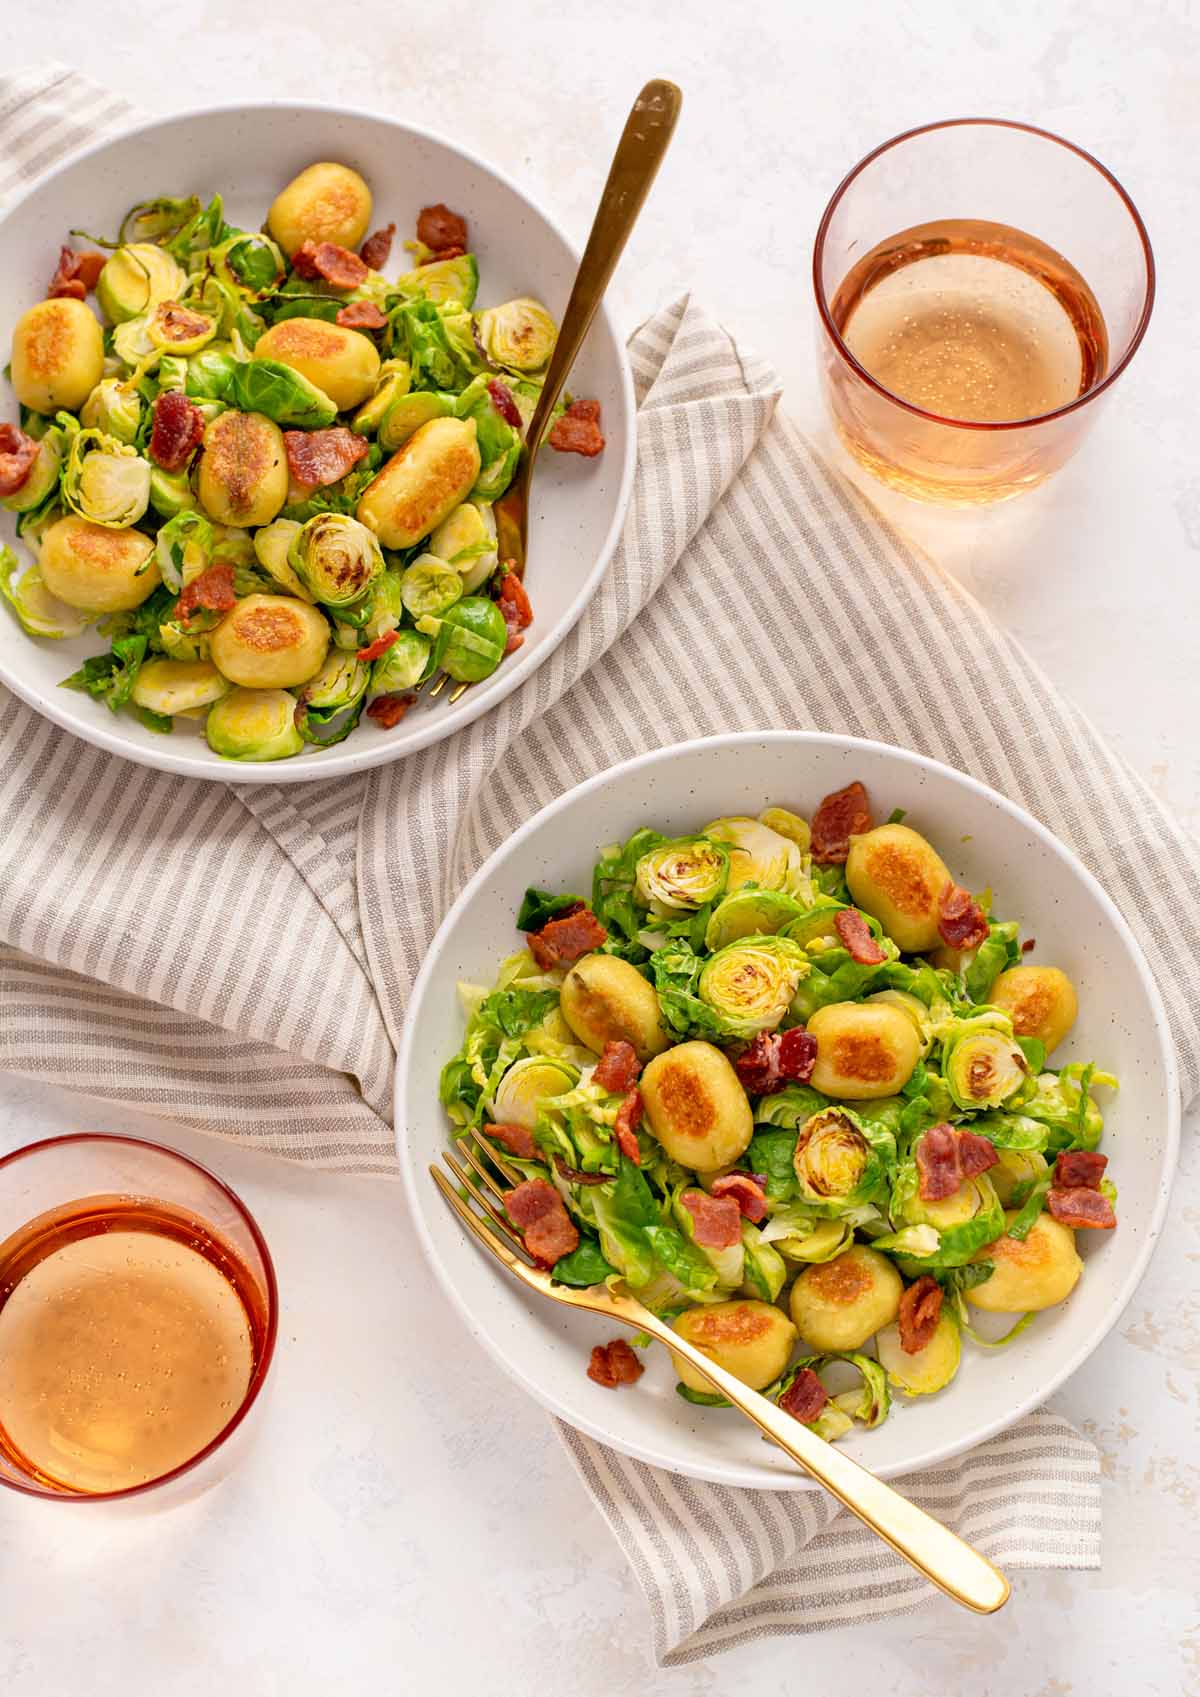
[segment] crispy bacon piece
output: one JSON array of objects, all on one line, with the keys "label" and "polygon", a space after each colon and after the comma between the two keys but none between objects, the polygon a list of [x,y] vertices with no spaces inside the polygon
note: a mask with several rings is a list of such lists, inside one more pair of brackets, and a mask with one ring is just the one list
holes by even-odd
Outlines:
[{"label": "crispy bacon piece", "polygon": [[1033,938],[1026,938],[1020,945],[1020,951],[1022,955],[1032,952],[1036,946],[1036,940]]},{"label": "crispy bacon piece", "polygon": [[292,260],[293,272],[303,279],[311,281],[322,278],[334,287],[347,290],[359,286],[368,276],[368,267],[358,255],[336,243],[325,241],[317,243],[307,239],[294,254]]},{"label": "crispy bacon piece", "polygon": [[487,383],[488,394],[496,411],[504,421],[517,431],[523,431],[523,419],[511,391],[505,383],[498,379],[493,379]]},{"label": "crispy bacon piece", "polygon": [[821,864],[844,864],[848,855],[851,837],[871,830],[873,822],[868,795],[862,783],[855,781],[841,789],[825,796],[818,806],[811,820],[811,851],[814,862]]},{"label": "crispy bacon piece", "polygon": [[497,598],[497,605],[503,616],[508,634],[505,651],[506,655],[513,652],[524,644],[523,632],[533,620],[532,607],[521,580],[515,573],[509,571],[501,581]]},{"label": "crispy bacon piece", "polygon": [[198,407],[180,391],[160,391],[155,400],[149,446],[150,457],[164,470],[170,473],[181,472],[203,440],[205,424],[203,415]]},{"label": "crispy bacon piece", "polygon": [[547,1179],[527,1179],[507,1193],[504,1206],[510,1218],[522,1232],[526,1247],[534,1258],[547,1267],[552,1267],[557,1260],[577,1248],[580,1240],[578,1230],[570,1218],[559,1191]]},{"label": "crispy bacon piece", "polygon": [[533,1160],[537,1158],[537,1150],[531,1133],[526,1127],[510,1123],[486,1124],[483,1129],[483,1136],[498,1143],[510,1153],[521,1159]]},{"label": "crispy bacon piece", "polygon": [[600,947],[607,939],[608,933],[585,904],[581,902],[557,915],[538,931],[527,934],[528,947],[539,967],[548,972],[559,965],[571,964],[582,956]]},{"label": "crispy bacon piece", "polygon": [[2,423],[0,427],[0,497],[7,497],[16,493],[27,481],[39,451],[38,442],[12,423]]},{"label": "crispy bacon piece", "polygon": [[393,222],[369,235],[360,248],[360,255],[365,265],[371,270],[380,271],[389,258],[395,232],[397,226]]},{"label": "crispy bacon piece", "polygon": [[369,448],[365,440],[344,426],[312,431],[290,430],[282,432],[292,481],[308,491],[336,483],[368,454]]},{"label": "crispy bacon piece", "polygon": [[411,692],[387,693],[375,697],[366,708],[366,715],[384,729],[394,728],[406,715],[417,701],[416,692]]},{"label": "crispy bacon piece", "polygon": [[569,1182],[589,1186],[593,1186],[611,1182],[613,1174],[603,1172],[589,1172],[570,1167],[561,1155],[555,1153],[553,1160],[556,1169],[560,1176]]},{"label": "crispy bacon piece", "polygon": [[948,947],[962,951],[978,948],[988,938],[989,926],[983,910],[968,891],[951,881],[946,886],[940,899],[938,922],[938,931],[943,941]]},{"label": "crispy bacon piece", "polygon": [[382,656],[398,639],[398,631],[391,630],[384,633],[369,644],[356,651],[356,659],[367,664]]},{"label": "crispy bacon piece", "polygon": [[624,1040],[610,1040],[606,1043],[592,1075],[593,1081],[606,1091],[615,1092],[626,1092],[636,1083],[641,1071],[641,1064],[632,1045]]},{"label": "crispy bacon piece", "polygon": [[956,1133],[960,1165],[963,1178],[968,1179],[978,1176],[998,1163],[999,1155],[995,1146],[987,1137],[959,1127]]},{"label": "crispy bacon piece", "polygon": [[835,913],[834,926],[843,944],[857,963],[867,965],[876,965],[884,963],[888,957],[872,935],[863,915],[857,909],[847,908]]},{"label": "crispy bacon piece", "polygon": [[454,245],[447,248],[432,252],[420,262],[422,266],[450,260],[463,256],[467,250],[462,245]]},{"label": "crispy bacon piece", "polygon": [[1111,1202],[1099,1190],[1084,1186],[1050,1188],[1047,1197],[1047,1209],[1053,1217],[1064,1224],[1077,1229],[1085,1228],[1106,1230],[1115,1228],[1116,1218]]},{"label": "crispy bacon piece", "polygon": [[803,1423],[809,1424],[819,1416],[829,1400],[828,1393],[813,1368],[801,1368],[792,1383],[779,1399],[778,1406]]},{"label": "crispy bacon piece", "polygon": [[373,303],[365,301],[357,301],[341,306],[336,315],[336,323],[342,327],[361,330],[377,330],[385,328],[388,322],[386,315]]},{"label": "crispy bacon piece", "polygon": [[956,1193],[962,1181],[962,1171],[958,1141],[953,1127],[946,1123],[941,1123],[927,1130],[916,1144],[914,1153],[918,1172],[918,1185],[920,1198],[925,1201],[946,1199]]},{"label": "crispy bacon piece", "polygon": [[731,1196],[719,1196],[696,1189],[682,1191],[680,1200],[694,1220],[694,1241],[701,1246],[718,1249],[731,1248],[741,1241],[741,1213],[737,1200]]},{"label": "crispy bacon piece", "polygon": [[593,1347],[587,1372],[590,1379],[606,1388],[614,1389],[623,1384],[634,1384],[644,1371],[644,1366],[629,1343],[622,1339],[616,1339],[607,1344]]},{"label": "crispy bacon piece", "polygon": [[561,452],[572,452],[587,457],[595,457],[604,449],[606,441],[600,426],[600,403],[593,399],[579,399],[572,402],[549,430],[546,439],[550,447]]},{"label": "crispy bacon piece", "polygon": [[764,1190],[754,1175],[741,1172],[731,1172],[712,1181],[711,1194],[717,1197],[729,1196],[737,1203],[740,1214],[753,1223],[760,1223],[766,1215],[766,1198]]},{"label": "crispy bacon piece", "polygon": [[223,613],[229,611],[236,603],[237,597],[234,585],[234,569],[231,563],[221,562],[211,566],[184,587],[178,602],[176,615],[181,625],[187,626],[193,612],[200,609]]},{"label": "crispy bacon piece", "polygon": [[928,1275],[923,1275],[903,1291],[899,1305],[898,1324],[902,1351],[911,1354],[917,1354],[930,1343],[937,1326],[943,1302],[943,1291],[935,1279]]},{"label": "crispy bacon piece", "polygon": [[784,1082],[806,1082],[811,1076],[817,1057],[817,1042],[802,1026],[781,1033],[758,1033],[735,1062],[735,1069],[744,1089],[751,1095],[765,1095],[778,1088]]},{"label": "crispy bacon piece", "polygon": [[1053,1178],[1055,1186],[1061,1188],[1098,1188],[1108,1163],[1108,1157],[1100,1152],[1078,1150],[1061,1151],[1056,1160]]},{"label": "crispy bacon piece", "polygon": [[437,258],[445,257],[448,250],[456,247],[465,252],[468,242],[468,232],[466,220],[440,202],[420,210],[416,227],[417,240],[435,252]]},{"label": "crispy bacon piece", "polygon": [[644,1106],[640,1090],[635,1086],[627,1092],[618,1111],[614,1125],[614,1132],[619,1149],[634,1164],[640,1166],[641,1162],[637,1134],[643,1116]]},{"label": "crispy bacon piece", "polygon": [[93,289],[106,262],[106,255],[92,250],[78,252],[65,245],[61,247],[55,271],[47,290],[47,298],[72,298],[83,300],[88,292]]}]

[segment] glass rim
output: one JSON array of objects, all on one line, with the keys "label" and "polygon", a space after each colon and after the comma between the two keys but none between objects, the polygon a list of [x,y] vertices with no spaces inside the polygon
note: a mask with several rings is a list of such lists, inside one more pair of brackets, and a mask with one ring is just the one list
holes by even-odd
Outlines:
[{"label": "glass rim", "polygon": [[[908,129],[877,145],[850,169],[833,192],[818,225],[813,247],[812,278],[818,312],[827,335],[841,358],[877,394],[919,419],[957,429],[984,431],[1024,429],[1070,415],[1106,391],[1126,369],[1143,340],[1153,308],[1156,291],[1156,269],[1150,237],[1134,201],[1111,170],[1086,149],[1049,130],[1019,120],[970,116],[936,121]],[[996,421],[963,420],[932,412],[902,398],[879,382],[852,354],[833,321],[821,276],[821,265],[829,226],[844,196],[861,173],[878,158],[906,141],[938,131],[973,126],[1015,130],[1057,144],[1092,166],[1110,185],[1128,212],[1142,246],[1146,272],[1145,293],[1141,311],[1128,345],[1119,362],[1098,383],[1063,406],[1024,419]]]},{"label": "glass rim", "polygon": [[75,1503],[122,1501],[151,1492],[191,1471],[225,1444],[246,1418],[261,1392],[274,1356],[278,1327],[278,1286],[273,1262],[266,1240],[253,1215],[235,1191],[206,1165],[175,1149],[149,1139],[114,1133],[74,1132],[43,1139],[0,1156],[0,1172],[20,1160],[56,1147],[81,1143],[118,1144],[151,1151],[174,1160],[207,1178],[230,1202],[247,1227],[263,1264],[267,1301],[266,1327],[263,1347],[241,1404],[219,1432],[196,1454],[165,1473],[139,1484],[102,1492],[53,1491],[31,1483],[26,1483],[0,1475],[0,1486],[40,1501]]}]

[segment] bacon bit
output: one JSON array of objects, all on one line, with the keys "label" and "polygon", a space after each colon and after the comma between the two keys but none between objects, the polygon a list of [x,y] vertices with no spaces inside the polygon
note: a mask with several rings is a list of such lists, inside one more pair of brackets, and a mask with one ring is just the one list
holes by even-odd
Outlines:
[{"label": "bacon bit", "polygon": [[935,1333],[940,1316],[943,1300],[943,1291],[935,1279],[928,1275],[923,1275],[905,1289],[900,1298],[898,1319],[901,1348],[906,1353],[915,1354],[927,1347]]},{"label": "bacon bit", "polygon": [[611,1182],[614,1174],[602,1172],[588,1172],[570,1167],[561,1155],[555,1154],[553,1158],[554,1165],[560,1176],[568,1182],[588,1186],[593,1186]]},{"label": "bacon bit", "polygon": [[607,939],[608,933],[585,904],[581,902],[557,915],[538,931],[527,934],[528,947],[539,967],[544,971],[549,971],[562,964],[571,964],[582,956],[600,947]]},{"label": "bacon bit", "polygon": [[744,1089],[751,1095],[765,1095],[778,1088],[784,1082],[806,1082],[811,1076],[817,1057],[817,1041],[802,1027],[795,1027],[781,1034],[758,1033],[735,1062],[735,1070]]},{"label": "bacon bit", "polygon": [[203,414],[194,403],[179,391],[160,391],[155,400],[149,447],[150,456],[165,472],[174,473],[183,470],[203,440],[205,425]]},{"label": "bacon bit", "polygon": [[380,658],[398,639],[399,632],[393,629],[385,633],[360,650],[356,651],[356,659],[361,662],[368,663]]},{"label": "bacon bit", "polygon": [[635,1165],[640,1166],[641,1162],[637,1134],[643,1116],[644,1106],[640,1090],[633,1086],[625,1096],[619,1109],[614,1124],[614,1132],[619,1149]]},{"label": "bacon bit", "polygon": [[497,595],[497,605],[503,616],[508,634],[505,654],[513,652],[523,644],[523,631],[532,623],[534,611],[521,579],[510,569],[500,582]]},{"label": "bacon bit", "polygon": [[38,442],[12,423],[2,423],[0,427],[0,497],[8,497],[16,493],[27,481],[39,451]]},{"label": "bacon bit", "polygon": [[1036,940],[1032,938],[1028,938],[1020,943],[1020,953],[1025,954],[1032,952],[1036,946]]},{"label": "bacon bit", "polygon": [[572,452],[587,457],[594,457],[600,454],[607,442],[600,427],[600,403],[593,399],[574,400],[548,431],[546,439],[550,447],[561,452]]},{"label": "bacon bit", "polygon": [[506,384],[498,379],[493,379],[487,383],[487,390],[495,410],[505,422],[518,431],[523,431],[523,419],[511,391]]},{"label": "bacon bit", "polygon": [[607,1344],[593,1347],[587,1372],[589,1378],[605,1388],[615,1389],[622,1384],[634,1384],[644,1371],[644,1366],[628,1342],[622,1339],[616,1339]]},{"label": "bacon bit", "polygon": [[510,1153],[520,1159],[532,1160],[537,1158],[537,1150],[531,1133],[526,1127],[511,1123],[498,1123],[484,1125],[482,1136],[497,1142]]},{"label": "bacon bit", "polygon": [[326,429],[310,431],[289,430],[282,432],[292,482],[307,491],[336,483],[368,455],[369,447],[365,440],[343,425]]},{"label": "bacon bit", "polygon": [[1054,1185],[1059,1188],[1098,1188],[1108,1163],[1108,1156],[1098,1152],[1079,1150],[1062,1151],[1057,1157],[1053,1177]]},{"label": "bacon bit", "polygon": [[106,262],[106,255],[92,250],[77,252],[64,244],[60,249],[57,265],[47,291],[47,298],[71,298],[83,300],[88,292],[93,289]]},{"label": "bacon bit", "polygon": [[987,1137],[959,1127],[956,1132],[961,1170],[964,1179],[970,1179],[980,1175],[998,1163],[999,1155],[995,1146]]},{"label": "bacon bit", "polygon": [[380,271],[389,258],[396,227],[393,222],[369,235],[360,248],[360,255],[365,265],[371,270]]},{"label": "bacon bit", "polygon": [[856,780],[847,786],[824,797],[818,806],[811,821],[811,851],[814,862],[821,864],[844,864],[848,855],[851,837],[871,830],[873,822],[868,795],[862,783]]},{"label": "bacon bit", "polygon": [[107,254],[94,250],[86,250],[75,255],[75,274],[89,292],[94,289],[107,262]]},{"label": "bacon bit", "polygon": [[815,1371],[810,1367],[801,1368],[792,1383],[778,1400],[778,1406],[803,1423],[810,1424],[819,1416],[829,1400],[828,1393]]},{"label": "bacon bit", "polygon": [[366,715],[384,729],[394,728],[416,703],[417,697],[415,691],[402,693],[388,693],[377,696],[366,706]]},{"label": "bacon bit", "polygon": [[187,626],[193,612],[200,609],[222,613],[228,612],[236,603],[237,597],[234,585],[234,570],[231,563],[221,562],[211,566],[184,587],[177,604],[176,615],[181,625]]},{"label": "bacon bit", "polygon": [[1098,1190],[1083,1186],[1051,1188],[1047,1196],[1047,1207],[1050,1214],[1062,1224],[1078,1229],[1091,1229],[1110,1230],[1116,1227],[1116,1218],[1111,1202]]},{"label": "bacon bit", "polygon": [[962,1170],[958,1141],[953,1127],[945,1122],[928,1129],[916,1144],[914,1153],[919,1177],[919,1196],[925,1201],[942,1200],[954,1195],[962,1183]]},{"label": "bacon bit", "polygon": [[642,1070],[635,1048],[626,1040],[607,1040],[591,1078],[607,1092],[627,1092],[636,1082]]},{"label": "bacon bit", "polygon": [[580,1240],[579,1232],[569,1216],[559,1191],[547,1179],[527,1179],[506,1194],[505,1207],[510,1218],[522,1232],[526,1247],[534,1258],[547,1267],[552,1267],[557,1260],[577,1249]]},{"label": "bacon bit", "polygon": [[834,918],[834,926],[842,942],[857,963],[867,965],[876,965],[884,963],[888,957],[872,935],[865,919],[857,909],[848,908],[837,912]]},{"label": "bacon bit", "polygon": [[988,938],[989,926],[983,910],[967,890],[951,881],[946,886],[940,899],[938,922],[939,934],[948,947],[962,951],[978,948]]},{"label": "bacon bit", "polygon": [[297,276],[310,281],[322,278],[336,288],[349,290],[362,284],[368,276],[368,267],[358,255],[338,244],[326,241],[317,243],[307,239],[292,257],[292,268]]},{"label": "bacon bit", "polygon": [[509,656],[523,646],[524,636],[518,631],[509,626],[505,621],[508,632],[504,652],[505,657]]},{"label": "bacon bit", "polygon": [[753,1175],[733,1171],[714,1180],[711,1187],[711,1195],[719,1197],[729,1196],[736,1201],[741,1215],[753,1223],[760,1223],[766,1215],[766,1201],[765,1192]]},{"label": "bacon bit", "polygon": [[741,1213],[737,1200],[731,1196],[719,1196],[696,1189],[683,1191],[679,1200],[692,1216],[694,1223],[693,1233],[696,1244],[716,1249],[732,1248],[741,1241]]},{"label": "bacon bit", "polygon": [[431,252],[420,263],[422,267],[428,265],[461,257],[465,254],[466,250],[462,245],[454,245],[447,248]]},{"label": "bacon bit", "polygon": [[336,323],[342,327],[360,330],[379,330],[385,328],[388,323],[387,316],[373,303],[365,301],[351,302],[340,308],[336,315]]},{"label": "bacon bit", "polygon": [[468,242],[467,221],[440,202],[420,210],[416,227],[417,239],[441,259],[449,249],[457,247],[465,252]]}]

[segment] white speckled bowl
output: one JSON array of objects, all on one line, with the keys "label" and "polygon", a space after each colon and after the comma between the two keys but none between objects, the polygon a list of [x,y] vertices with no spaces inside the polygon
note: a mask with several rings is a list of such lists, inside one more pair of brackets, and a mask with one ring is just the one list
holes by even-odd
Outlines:
[{"label": "white speckled bowl", "polygon": [[[280,187],[315,159],[335,159],[359,168],[371,185],[375,200],[372,228],[395,220],[398,238],[387,272],[402,269],[400,243],[412,233],[420,206],[439,199],[467,216],[480,268],[480,303],[493,304],[523,293],[537,295],[560,318],[577,268],[577,257],[553,221],[504,176],[450,142],[386,117],[320,105],[291,102],[209,109],[149,123],[72,158],[14,205],[0,223],[0,324],[5,345],[17,316],[42,295],[69,228],[114,234],[130,204],[158,193],[223,195],[229,218],[256,229]],[[597,587],[619,538],[632,484],[636,450],[635,404],[626,354],[612,315],[602,306],[570,379],[573,391],[600,399],[608,447],[595,461],[547,452],[539,462],[532,503],[528,579],[536,616],[522,649],[452,707],[446,698],[422,704],[391,732],[365,722],[341,745],[272,763],[224,761],[209,749],[199,726],[178,720],[170,737],[150,732],[135,719],[58,685],[87,655],[104,651],[105,642],[93,636],[60,643],[26,637],[7,608],[0,608],[0,679],[41,713],[86,740],[143,764],[188,776],[249,783],[292,783],[331,777],[389,761],[448,736],[492,707],[533,672],[567,634]],[[0,541],[14,542],[14,519],[0,512]],[[15,418],[17,407],[9,389],[0,413]]]},{"label": "white speckled bowl", "polygon": [[684,833],[715,817],[784,803],[808,815],[822,795],[858,777],[867,785],[878,819],[903,806],[967,887],[995,889],[997,912],[1019,919],[1037,943],[1036,960],[1062,965],[1080,988],[1079,1024],[1054,1059],[1090,1058],[1121,1076],[1121,1094],[1107,1097],[1105,1147],[1119,1192],[1117,1231],[1078,1234],[1086,1272],[1068,1302],[1043,1314],[1010,1348],[995,1354],[966,1345],[960,1374],[942,1394],[909,1403],[898,1396],[884,1427],[845,1440],[850,1452],[884,1477],[934,1465],[984,1440],[1045,1400],[1096,1348],[1123,1311],[1144,1271],[1166,1211],[1178,1144],[1180,1095],[1162,1000],[1128,925],[1092,876],[1030,814],[969,777],[911,753],[877,743],[817,733],[775,732],[716,737],[651,753],[614,768],[562,796],[513,835],[465,888],[437,934],[414,989],[396,1070],[397,1145],[412,1214],[432,1265],[471,1331],[509,1373],[554,1414],[631,1456],[683,1474],[743,1487],[803,1488],[810,1482],[732,1411],[705,1411],[679,1399],[665,1352],[651,1350],[646,1373],[634,1390],[606,1391],[585,1377],[589,1348],[622,1329],[531,1298],[469,1242],[426,1175],[449,1135],[437,1095],[438,1070],[462,1040],[456,980],[492,981],[496,964],[515,947],[514,916],[526,885],[587,891],[595,848],[647,825]]}]

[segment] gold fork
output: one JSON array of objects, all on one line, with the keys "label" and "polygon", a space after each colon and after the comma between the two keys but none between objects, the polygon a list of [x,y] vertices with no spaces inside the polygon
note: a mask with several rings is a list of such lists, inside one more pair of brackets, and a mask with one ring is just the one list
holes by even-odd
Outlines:
[{"label": "gold fork", "polygon": [[[445,1199],[482,1246],[528,1288],[553,1301],[599,1314],[651,1336],[691,1363],[709,1384],[908,1562],[953,1600],[978,1613],[991,1614],[1003,1606],[1011,1591],[1005,1576],[989,1561],[944,1526],[764,1396],[752,1390],[686,1340],[621,1287],[614,1291],[605,1286],[578,1289],[553,1283],[549,1273],[532,1263],[516,1230],[503,1213],[505,1193],[482,1156],[471,1148],[469,1139],[460,1141],[457,1148],[491,1195],[487,1195],[449,1150],[442,1155],[460,1188],[453,1186],[439,1167],[429,1171]],[[473,1141],[510,1185],[520,1182],[521,1176],[485,1137],[475,1132]],[[460,1189],[478,1204],[477,1213]]]}]

